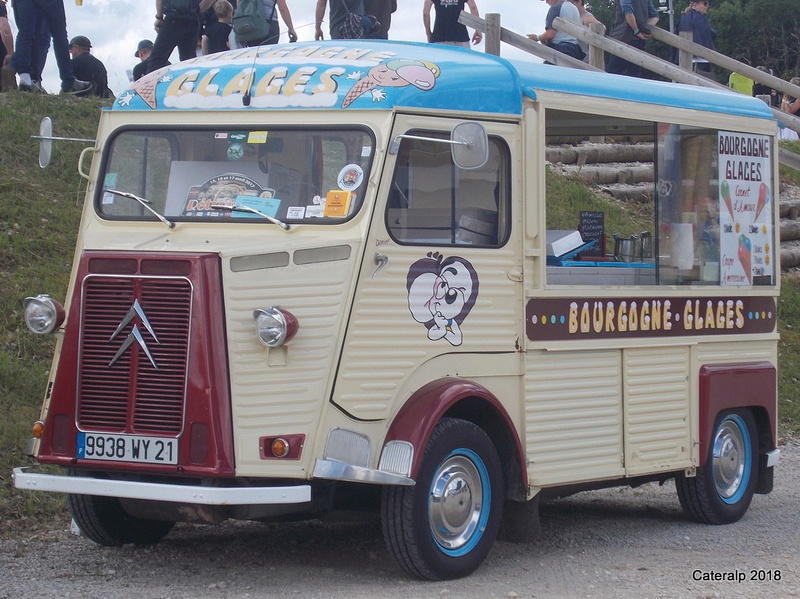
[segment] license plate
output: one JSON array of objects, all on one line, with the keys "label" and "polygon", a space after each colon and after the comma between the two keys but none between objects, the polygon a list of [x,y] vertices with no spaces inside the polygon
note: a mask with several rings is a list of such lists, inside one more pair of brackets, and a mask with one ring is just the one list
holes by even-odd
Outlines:
[{"label": "license plate", "polygon": [[167,438],[127,435],[88,433],[80,432],[77,436],[77,458],[86,459],[158,464],[177,464],[178,440],[174,438]]}]

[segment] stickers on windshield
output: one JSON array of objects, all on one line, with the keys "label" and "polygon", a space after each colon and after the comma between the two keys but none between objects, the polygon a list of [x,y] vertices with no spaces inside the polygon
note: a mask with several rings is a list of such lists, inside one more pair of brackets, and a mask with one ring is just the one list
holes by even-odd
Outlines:
[{"label": "stickers on windshield", "polygon": [[338,175],[337,182],[340,189],[346,191],[351,191],[358,188],[363,181],[364,174],[360,165],[356,164],[349,164],[342,169]]},{"label": "stickers on windshield", "polygon": [[347,191],[332,190],[327,193],[325,206],[324,209],[324,216],[329,217],[344,217],[348,215],[353,195],[351,191]]},{"label": "stickers on windshield", "polygon": [[246,212],[235,212],[231,214],[235,218],[263,218],[262,214],[272,217],[276,216],[281,203],[281,200],[275,198],[262,196],[256,197],[249,195],[239,195],[236,199],[236,205],[247,207],[257,210],[261,214]]},{"label": "stickers on windshield", "polygon": [[234,142],[245,142],[249,136],[248,132],[230,132],[228,135],[228,140],[233,143]]},{"label": "stickers on windshield", "polygon": [[234,161],[238,160],[242,158],[244,154],[244,146],[239,143],[234,143],[229,146],[226,153],[229,160]]},{"label": "stickers on windshield", "polygon": [[256,197],[265,195],[272,196],[271,190],[264,189],[260,183],[240,173],[228,173],[208,179],[199,185],[193,185],[189,187],[186,201],[182,210],[182,215],[195,217],[206,216],[218,216],[231,213],[220,211],[214,207],[221,205],[229,207],[237,203],[240,196]]},{"label": "stickers on windshield", "polygon": [[247,141],[248,143],[261,144],[266,143],[267,139],[268,133],[267,131],[251,131],[248,136]]}]

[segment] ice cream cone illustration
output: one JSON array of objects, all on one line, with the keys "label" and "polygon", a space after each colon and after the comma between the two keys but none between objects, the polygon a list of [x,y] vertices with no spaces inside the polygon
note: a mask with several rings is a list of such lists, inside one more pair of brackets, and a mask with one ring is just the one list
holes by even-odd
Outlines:
[{"label": "ice cream cone illustration", "polygon": [[359,97],[378,86],[387,87],[403,87],[412,85],[424,91],[432,89],[440,72],[438,65],[425,61],[397,59],[393,59],[387,62],[377,65],[371,69],[366,76],[357,81],[355,85],[350,89],[342,103],[341,107],[346,108]]},{"label": "ice cream cone illustration", "polygon": [[754,222],[758,222],[759,215],[770,200],[769,188],[763,181],[760,185],[758,199],[755,213]]},{"label": "ice cream cone illustration", "polygon": [[150,108],[154,109],[157,107],[156,88],[159,79],[167,70],[167,66],[154,72],[148,74],[136,81],[132,88],[145,102]]},{"label": "ice cream cone illustration", "polygon": [[752,252],[751,254],[752,248],[751,240],[743,234],[739,236],[737,256],[743,268],[749,282],[752,282],[752,270],[751,266]]},{"label": "ice cream cone illustration", "polygon": [[723,199],[728,210],[732,218],[734,218],[732,203],[728,181],[724,179],[721,184],[721,191]]}]

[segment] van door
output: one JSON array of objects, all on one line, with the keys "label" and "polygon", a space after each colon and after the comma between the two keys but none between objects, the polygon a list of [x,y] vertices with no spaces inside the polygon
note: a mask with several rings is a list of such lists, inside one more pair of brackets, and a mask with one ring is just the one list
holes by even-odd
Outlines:
[{"label": "van door", "polygon": [[[514,377],[512,384],[519,384],[522,329],[521,256],[520,252],[521,216],[512,206],[514,157],[520,155],[518,126],[510,123],[482,122],[489,136],[489,159],[484,166],[467,171],[454,166],[449,143],[451,130],[464,119],[438,118],[397,114],[390,139],[400,142],[396,153],[388,153],[381,173],[377,197],[334,392],[334,402],[354,418],[366,420],[385,419],[395,412],[401,402],[422,385],[445,376],[458,376],[472,380],[485,377],[497,383],[501,377]],[[519,402],[519,389],[505,395]]]}]

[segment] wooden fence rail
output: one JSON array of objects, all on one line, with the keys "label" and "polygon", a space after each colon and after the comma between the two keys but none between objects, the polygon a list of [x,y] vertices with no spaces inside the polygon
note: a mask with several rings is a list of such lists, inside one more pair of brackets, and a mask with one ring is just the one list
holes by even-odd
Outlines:
[{"label": "wooden fence rail", "polygon": [[[648,70],[676,82],[737,92],[717,82],[609,37],[601,35],[573,22],[557,17],[553,23],[553,27],[590,44],[590,48],[598,48],[603,52],[611,53]],[[498,56],[500,52],[500,42],[504,42],[556,65],[597,71],[601,69],[563,54],[502,27],[499,14],[488,13],[485,20],[462,11],[459,22],[486,35],[486,50]],[[683,56],[682,64],[689,64],[686,53],[702,57],[719,66],[743,75],[793,97],[800,98],[800,87],[773,76],[681,37],[656,27],[651,27],[652,38],[671,46],[676,47]],[[770,106],[774,115],[783,125],[800,134],[800,118]],[[779,158],[782,163],[797,169],[800,164],[800,157],[782,148]],[[593,51],[593,63],[602,65],[602,54]]]}]

